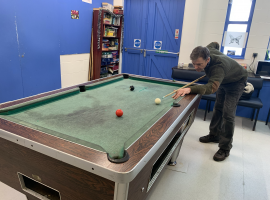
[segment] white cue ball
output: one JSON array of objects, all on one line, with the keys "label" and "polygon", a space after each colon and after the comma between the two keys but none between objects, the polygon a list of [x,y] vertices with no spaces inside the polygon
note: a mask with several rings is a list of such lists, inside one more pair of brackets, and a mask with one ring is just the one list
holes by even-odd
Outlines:
[{"label": "white cue ball", "polygon": [[158,97],[157,99],[156,97],[155,102],[157,105],[161,103],[161,101]]}]

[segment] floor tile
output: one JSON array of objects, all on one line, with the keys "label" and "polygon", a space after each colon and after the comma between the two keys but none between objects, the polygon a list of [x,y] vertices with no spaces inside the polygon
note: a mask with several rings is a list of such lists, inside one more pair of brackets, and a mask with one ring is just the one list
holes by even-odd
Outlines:
[{"label": "floor tile", "polygon": [[3,200],[27,200],[26,196],[18,191],[8,186],[1,182],[0,183],[0,199]]}]

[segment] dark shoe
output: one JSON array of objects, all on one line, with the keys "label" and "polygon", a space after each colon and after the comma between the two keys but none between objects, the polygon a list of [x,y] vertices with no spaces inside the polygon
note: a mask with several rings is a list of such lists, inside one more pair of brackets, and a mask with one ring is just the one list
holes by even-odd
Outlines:
[{"label": "dark shoe", "polygon": [[219,137],[215,136],[208,134],[210,135],[203,136],[199,138],[199,141],[203,143],[209,143],[210,142],[219,143]]},{"label": "dark shoe", "polygon": [[215,161],[221,161],[225,160],[225,158],[229,156],[230,152],[230,150],[219,149],[216,153],[213,158]]}]

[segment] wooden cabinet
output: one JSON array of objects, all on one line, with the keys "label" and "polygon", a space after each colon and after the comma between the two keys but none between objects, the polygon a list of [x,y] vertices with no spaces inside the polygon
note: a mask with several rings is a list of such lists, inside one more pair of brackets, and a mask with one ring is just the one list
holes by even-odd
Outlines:
[{"label": "wooden cabinet", "polygon": [[122,15],[116,15],[111,12],[107,10],[101,9],[94,9],[93,14],[92,30],[91,49],[91,56],[90,61],[91,65],[90,69],[91,71],[90,76],[91,76],[90,80],[92,80],[112,75],[118,73],[119,63],[119,54],[120,56],[122,37],[121,39],[122,31]]}]

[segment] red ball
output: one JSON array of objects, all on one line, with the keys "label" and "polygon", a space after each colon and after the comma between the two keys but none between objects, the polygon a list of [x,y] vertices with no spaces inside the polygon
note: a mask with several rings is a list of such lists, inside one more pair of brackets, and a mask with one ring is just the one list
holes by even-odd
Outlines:
[{"label": "red ball", "polygon": [[123,111],[121,109],[117,109],[119,110],[116,110],[116,114],[119,118],[120,117],[123,115]]}]

